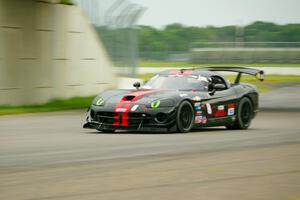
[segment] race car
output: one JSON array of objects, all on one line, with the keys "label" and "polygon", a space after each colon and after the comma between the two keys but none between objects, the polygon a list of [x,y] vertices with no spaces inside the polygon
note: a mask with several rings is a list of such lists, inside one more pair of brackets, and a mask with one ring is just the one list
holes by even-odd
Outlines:
[{"label": "race car", "polygon": [[[255,69],[243,67],[209,67],[205,68],[181,69],[173,69],[164,71],[154,76],[141,87],[139,81],[133,85],[136,88],[127,90],[123,89],[109,90],[98,95],[93,101],[88,110],[86,121],[82,127],[89,128],[104,132],[113,132],[117,130],[138,131],[155,132],[153,131],[166,132],[180,132],[184,133],[188,132],[192,129],[200,129],[203,127],[224,126],[230,129],[247,129],[258,111],[258,92],[255,86],[247,83],[240,83],[242,74],[253,75],[262,82],[264,79],[264,71]],[[223,72],[237,73],[235,80],[232,84],[227,80],[219,72]]]}]

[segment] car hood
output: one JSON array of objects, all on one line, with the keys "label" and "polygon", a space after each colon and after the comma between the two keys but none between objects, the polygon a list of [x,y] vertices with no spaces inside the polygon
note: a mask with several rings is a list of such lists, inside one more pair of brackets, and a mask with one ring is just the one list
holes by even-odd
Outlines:
[{"label": "car hood", "polygon": [[108,106],[110,107],[115,105],[118,103],[126,101],[130,102],[134,102],[136,104],[141,104],[148,105],[158,100],[162,103],[161,106],[173,106],[177,104],[182,99],[194,99],[195,97],[203,99],[207,99],[207,93],[205,92],[180,91],[176,90],[156,89],[151,89],[129,90],[124,90],[118,89],[120,90],[112,90],[106,91],[100,94],[94,99],[93,104],[95,105],[97,100],[101,98],[105,101],[104,106]]},{"label": "car hood", "polygon": [[156,100],[159,100],[172,98],[173,95],[177,95],[175,91],[166,90],[154,89],[142,89],[138,90],[114,90],[106,91],[97,96],[95,99],[100,98],[104,100],[106,104],[114,104],[118,103],[122,101],[127,101],[134,102],[138,104],[147,104],[152,102]]}]

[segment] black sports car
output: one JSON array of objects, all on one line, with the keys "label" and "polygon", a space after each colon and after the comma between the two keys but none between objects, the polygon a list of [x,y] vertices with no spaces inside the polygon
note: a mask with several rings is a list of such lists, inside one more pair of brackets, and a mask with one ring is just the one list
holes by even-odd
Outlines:
[{"label": "black sports car", "polygon": [[[255,76],[263,82],[264,71],[250,68],[240,67],[210,67],[206,68],[182,69],[176,69],[164,71],[154,76],[141,88],[139,83],[134,84],[135,89],[127,90],[122,89],[105,91],[96,97],[93,101],[88,111],[86,122],[82,127],[95,129],[105,132],[112,132],[116,130],[145,131],[189,132],[192,129],[215,126],[225,126],[229,129],[247,129],[258,110],[258,92],[255,86],[247,83],[240,83],[240,78],[243,73]],[[236,80],[232,84],[216,71],[222,71],[237,72]]]}]

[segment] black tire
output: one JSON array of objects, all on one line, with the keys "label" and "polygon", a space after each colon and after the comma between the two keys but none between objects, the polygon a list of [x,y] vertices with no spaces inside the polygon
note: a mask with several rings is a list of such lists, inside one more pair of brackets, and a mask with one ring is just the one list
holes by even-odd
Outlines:
[{"label": "black tire", "polygon": [[242,98],[239,104],[237,111],[236,120],[234,124],[233,125],[225,126],[229,129],[248,129],[251,123],[251,121],[253,117],[253,105],[250,99],[246,97]]},{"label": "black tire", "polygon": [[194,109],[190,102],[186,101],[182,101],[178,108],[177,115],[176,114],[177,131],[183,133],[189,132],[193,127],[194,123]]}]

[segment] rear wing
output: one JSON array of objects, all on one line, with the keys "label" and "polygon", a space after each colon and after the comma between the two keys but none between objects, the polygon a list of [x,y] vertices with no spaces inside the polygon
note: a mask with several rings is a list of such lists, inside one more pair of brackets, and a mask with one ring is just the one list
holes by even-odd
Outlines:
[{"label": "rear wing", "polygon": [[264,79],[264,72],[265,71],[252,68],[242,67],[203,67],[205,68],[201,68],[201,69],[209,71],[222,71],[233,72],[237,72],[238,74],[234,82],[236,84],[237,84],[241,81],[240,80],[242,74],[246,74],[255,76],[258,80],[263,81]]}]

